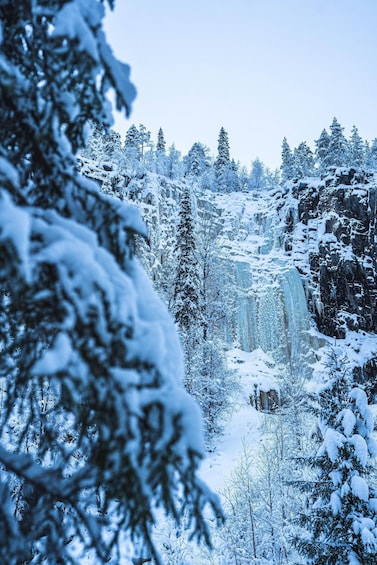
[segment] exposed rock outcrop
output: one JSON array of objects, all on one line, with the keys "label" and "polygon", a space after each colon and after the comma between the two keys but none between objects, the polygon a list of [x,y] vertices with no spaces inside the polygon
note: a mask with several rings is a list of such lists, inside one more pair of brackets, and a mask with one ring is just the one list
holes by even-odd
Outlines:
[{"label": "exposed rock outcrop", "polygon": [[353,169],[332,169],[326,177],[293,183],[290,196],[283,207],[285,211],[286,232],[285,245],[287,252],[293,255],[297,268],[307,279],[307,293],[309,306],[315,318],[319,330],[327,335],[343,339],[347,330],[360,330],[377,333],[377,264],[376,241],[376,209],[377,187],[376,176],[372,173],[358,172]]}]

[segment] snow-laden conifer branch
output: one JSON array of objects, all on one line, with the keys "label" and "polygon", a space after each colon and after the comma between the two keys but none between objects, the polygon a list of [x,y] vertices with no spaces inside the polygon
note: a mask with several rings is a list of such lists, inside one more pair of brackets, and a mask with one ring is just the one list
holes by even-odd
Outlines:
[{"label": "snow-laden conifer branch", "polygon": [[[10,555],[21,561],[75,563],[83,550],[103,561],[116,557],[125,538],[140,539],[158,563],[152,532],[160,508],[179,522],[187,513],[194,537],[210,542],[203,508],[209,504],[217,516],[221,514],[217,499],[196,476],[203,449],[199,410],[182,387],[183,373],[182,354],[173,321],[154,292],[134,255],[134,235],[147,233],[136,209],[101,194],[96,186],[79,176],[75,155],[85,142],[89,120],[107,128],[112,122],[106,92],[114,89],[118,106],[129,112],[136,91],[129,80],[129,68],[115,60],[102,30],[103,3],[95,0],[28,2],[1,2],[2,27],[0,65],[0,90],[2,101],[0,124],[3,134],[0,149],[0,352],[0,374],[3,393],[0,440],[4,502],[0,512],[9,535],[1,541],[0,556],[5,564]],[[14,507],[9,502],[9,492],[14,492]]]}]

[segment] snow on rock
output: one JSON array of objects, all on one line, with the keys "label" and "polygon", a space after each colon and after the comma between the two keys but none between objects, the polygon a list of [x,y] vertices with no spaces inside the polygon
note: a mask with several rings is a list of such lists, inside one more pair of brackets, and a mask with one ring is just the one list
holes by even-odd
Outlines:
[{"label": "snow on rock", "polygon": [[254,390],[254,386],[257,385],[259,390],[267,392],[271,390],[277,390],[278,386],[277,377],[278,373],[275,362],[270,354],[266,354],[260,347],[251,352],[246,352],[237,348],[233,348],[227,352],[228,365],[229,369],[239,375],[244,400],[250,403],[250,396]]}]

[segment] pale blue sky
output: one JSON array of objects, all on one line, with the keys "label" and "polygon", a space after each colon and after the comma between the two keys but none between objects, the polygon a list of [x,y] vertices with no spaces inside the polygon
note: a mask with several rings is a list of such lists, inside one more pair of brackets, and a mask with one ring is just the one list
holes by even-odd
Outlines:
[{"label": "pale blue sky", "polygon": [[212,153],[216,154],[218,133],[222,125],[228,132],[232,157],[249,167],[252,160],[258,157],[271,168],[280,166],[281,142],[285,135],[292,148],[305,140],[313,147],[323,128],[328,129],[335,115],[349,136],[353,123],[357,126],[363,138],[369,140],[377,137],[377,0],[190,0],[117,0],[114,13],[107,18],[106,26],[110,43],[118,57],[131,65],[131,77],[138,91],[130,120],[117,117],[115,128],[123,135],[132,123],[145,125],[156,139],[158,129],[162,126],[168,146],[173,143],[185,155],[194,142],[199,141],[210,147]]}]

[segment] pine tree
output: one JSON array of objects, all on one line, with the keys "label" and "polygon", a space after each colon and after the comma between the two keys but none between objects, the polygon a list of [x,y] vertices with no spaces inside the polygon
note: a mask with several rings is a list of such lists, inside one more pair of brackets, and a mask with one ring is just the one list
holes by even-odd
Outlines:
[{"label": "pine tree", "polygon": [[166,176],[168,175],[168,158],[166,154],[166,144],[162,128],[159,128],[156,149],[155,163],[156,173]]},{"label": "pine tree", "polygon": [[158,132],[158,136],[156,150],[161,153],[164,154],[166,153],[166,144],[163,131],[162,128],[159,128]]},{"label": "pine tree", "polygon": [[167,165],[167,174],[170,179],[175,180],[180,179],[183,175],[183,165],[181,157],[181,153],[176,149],[174,144],[169,147]]},{"label": "pine tree", "polygon": [[224,166],[219,172],[217,176],[218,186],[221,192],[236,192],[240,190],[240,184],[238,174],[238,165],[233,158],[228,166]]},{"label": "pine tree", "polygon": [[222,127],[219,134],[218,143],[218,154],[214,164],[216,173],[217,189],[220,192],[229,192],[237,190],[237,176],[235,172],[235,163],[230,160],[230,153],[228,135],[224,128]]},{"label": "pine tree", "polygon": [[377,170],[377,139],[372,140],[372,141],[370,145],[366,141],[365,144],[364,150],[365,156],[365,167],[368,169],[373,170]]},{"label": "pine tree", "polygon": [[354,385],[350,374],[343,360],[334,354],[330,357],[329,368],[329,379],[319,392],[317,409],[319,420],[319,432],[321,443],[315,455],[306,460],[312,469],[312,479],[301,483],[301,489],[308,493],[308,507],[301,517],[301,526],[305,529],[295,539],[297,547],[310,565],[343,565],[347,563],[362,565],[373,565],[377,559],[377,491],[372,463],[377,454],[377,447],[372,437],[373,427],[373,420],[364,391]]},{"label": "pine tree", "polygon": [[126,133],[125,138],[124,145],[125,149],[133,149],[137,151],[139,154],[140,140],[140,134],[137,128],[134,124],[132,124]]},{"label": "pine tree", "polygon": [[296,177],[301,178],[305,177],[312,176],[314,172],[314,156],[309,146],[305,142],[301,142],[298,147],[294,149],[293,156],[295,175]]},{"label": "pine tree", "polygon": [[334,116],[332,123],[330,127],[331,132],[329,142],[329,162],[330,166],[341,167],[346,166],[347,158],[346,150],[347,148],[347,142],[344,136],[343,132],[344,128],[340,124]]},{"label": "pine tree", "polygon": [[119,562],[119,548],[126,537],[140,541],[156,563],[160,562],[151,536],[158,506],[179,521],[187,514],[195,532],[209,541],[203,506],[211,497],[195,472],[201,455],[200,440],[184,423],[200,416],[176,378],[182,376],[182,358],[172,320],[155,294],[134,256],[135,236],[147,233],[136,209],[100,193],[97,186],[79,175],[76,156],[83,147],[89,121],[109,128],[111,121],[106,93],[112,87],[119,108],[129,112],[136,91],[129,80],[129,68],[115,59],[103,33],[104,5],[97,0],[23,1],[3,0],[1,4],[0,145],[0,378],[6,389],[0,420],[0,562],[5,565],[16,563],[78,563],[83,552],[93,562]]},{"label": "pine tree", "polygon": [[107,159],[114,162],[120,159],[122,154],[122,147],[120,134],[114,130],[110,129],[109,131],[105,132],[103,139],[103,147],[104,153]]},{"label": "pine tree", "polygon": [[282,181],[284,182],[290,180],[294,178],[295,171],[294,166],[294,158],[292,152],[285,136],[282,143],[282,162],[281,167]]},{"label": "pine tree", "polygon": [[220,130],[218,140],[218,154],[215,161],[215,167],[218,171],[225,166],[229,165],[230,161],[230,152],[228,135],[223,126]]},{"label": "pine tree", "polygon": [[177,259],[177,265],[174,288],[174,307],[175,319],[183,334],[194,334],[200,326],[202,319],[200,284],[196,239],[191,197],[191,193],[186,183],[181,199],[179,214],[179,222],[177,228],[176,253]]},{"label": "pine tree", "polygon": [[209,169],[210,165],[210,161],[208,153],[208,149],[202,144],[196,141],[193,145],[184,159],[185,167],[185,175],[192,175],[198,177],[202,175]]},{"label": "pine tree", "polygon": [[329,166],[331,166],[329,151],[330,141],[330,137],[326,129],[323,129],[319,138],[315,141],[316,149],[316,156],[319,174],[325,174]]},{"label": "pine tree", "polygon": [[360,135],[356,126],[353,126],[350,138],[348,142],[347,148],[347,152],[348,166],[356,168],[362,168],[365,163],[365,148],[364,143]]}]

